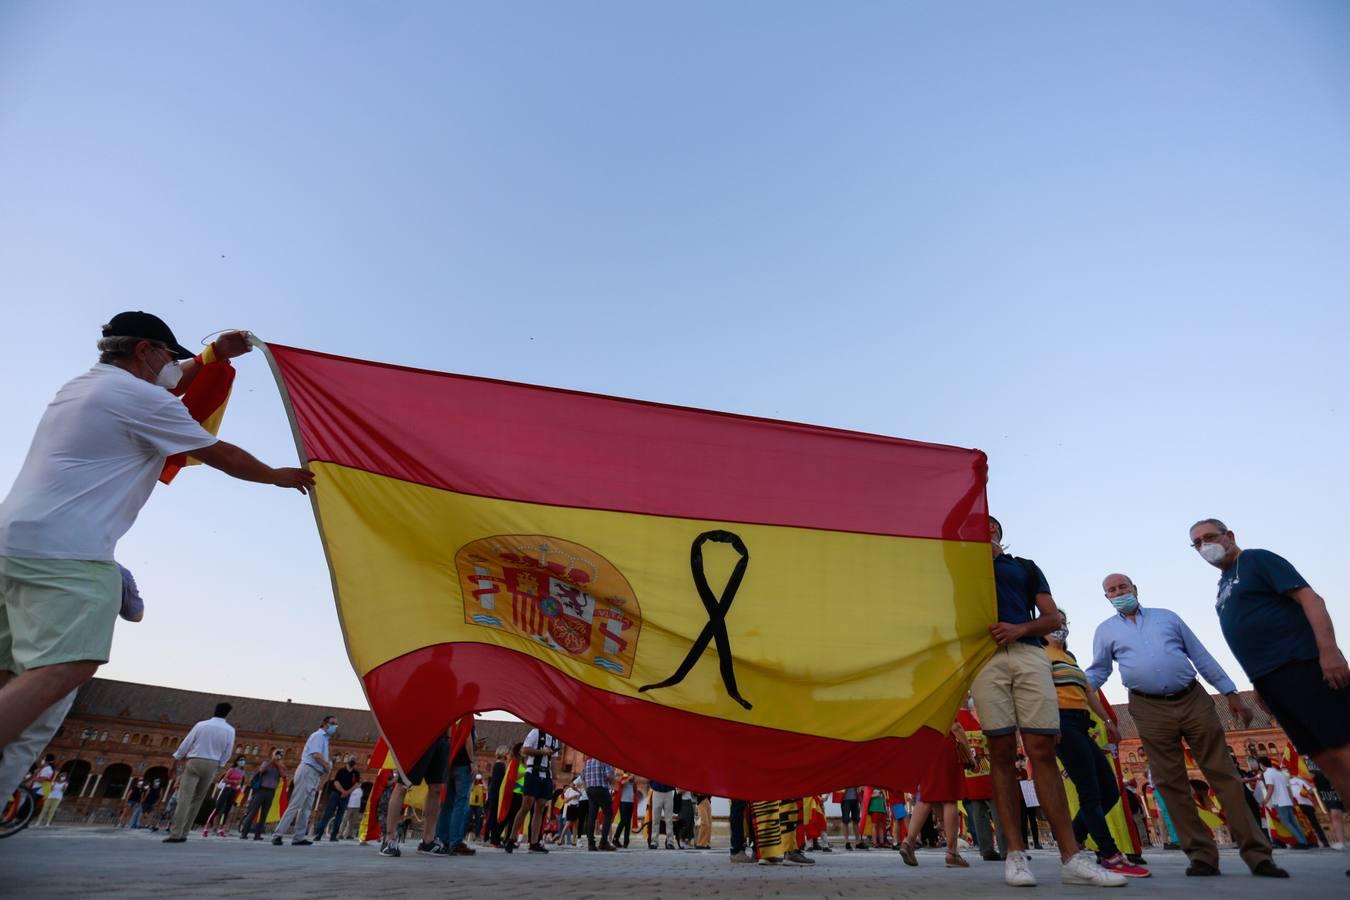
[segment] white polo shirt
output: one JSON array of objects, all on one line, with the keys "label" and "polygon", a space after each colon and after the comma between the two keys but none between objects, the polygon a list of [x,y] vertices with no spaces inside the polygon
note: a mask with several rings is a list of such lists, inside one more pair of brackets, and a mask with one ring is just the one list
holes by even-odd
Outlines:
[{"label": "white polo shirt", "polygon": [[0,504],[0,557],[112,561],[116,542],[128,531],[150,494],[168,456],[210,446],[218,440],[193,420],[183,403],[165,389],[145,381],[116,366],[99,364],[61,387],[39,422],[24,462],[7,497]]},{"label": "white polo shirt", "polygon": [[173,754],[175,759],[201,758],[217,761],[221,767],[227,766],[234,751],[236,730],[225,719],[217,717],[196,723]]}]

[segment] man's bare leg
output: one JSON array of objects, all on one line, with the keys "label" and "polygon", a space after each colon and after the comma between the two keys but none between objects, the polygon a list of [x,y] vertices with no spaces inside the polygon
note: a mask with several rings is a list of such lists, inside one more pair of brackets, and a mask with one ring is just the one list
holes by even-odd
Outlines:
[{"label": "man's bare leg", "polygon": [[0,689],[0,749],[14,741],[51,706],[91,679],[101,664],[92,660],[56,664],[31,669],[17,676],[9,677]]},{"label": "man's bare leg", "polygon": [[1055,735],[1023,734],[1023,744],[1032,767],[1037,796],[1058,846],[1062,861],[1066,863],[1081,850],[1073,831],[1063,780],[1059,773],[1055,756]]},{"label": "man's bare leg", "polygon": [[[1014,826],[1020,821],[1020,786],[1015,776],[1015,760],[1017,749],[1016,733],[1003,735],[991,736],[987,738],[990,761],[994,804],[1000,820],[1004,825],[1007,852],[1023,852],[1025,848],[1020,829]],[[1008,827],[1008,823],[1015,823],[1013,827]]]}]

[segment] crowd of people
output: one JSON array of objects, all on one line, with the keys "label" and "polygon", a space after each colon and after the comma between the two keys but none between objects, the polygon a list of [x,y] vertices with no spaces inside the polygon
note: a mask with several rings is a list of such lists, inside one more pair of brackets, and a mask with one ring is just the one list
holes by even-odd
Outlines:
[{"label": "crowd of people", "polygon": [[[1041,845],[1034,809],[1048,826],[1064,883],[1114,887],[1148,874],[1133,840],[1127,849],[1109,820],[1122,801],[1121,783],[1095,731],[1105,729],[1108,745],[1120,739],[1096,692],[1118,668],[1150,767],[1152,794],[1194,877],[1219,875],[1218,847],[1196,804],[1185,755],[1189,747],[1246,866],[1258,877],[1289,877],[1273,860],[1271,835],[1260,821],[1263,803],[1299,847],[1326,836],[1300,820],[1313,795],[1268,760],[1258,760],[1259,780],[1236,764],[1201,678],[1222,694],[1237,721],[1252,721],[1235,685],[1178,614],[1141,603],[1141,588],[1125,573],[1107,574],[1102,590],[1113,611],[1094,630],[1088,667],[1069,649],[1070,627],[1037,563],[1004,552],[1002,523],[989,517],[998,621],[988,629],[996,650],[971,685],[971,701],[953,723],[942,750],[899,792],[857,785],[840,790],[845,850],[892,846],[906,865],[918,865],[917,846],[941,835],[947,867],[966,868],[961,836],[967,832],[984,859],[1002,861],[1009,886],[1035,886],[1027,844]],[[315,477],[305,469],[269,467],[201,427],[177,397],[202,371],[249,351],[245,334],[228,333],[195,358],[155,315],[122,312],[104,327],[98,364],[63,387],[42,418],[27,457],[0,512],[0,796],[9,796],[61,723],[78,688],[107,660],[127,581],[112,556],[171,456],[186,453],[237,478],[307,491]],[[591,759],[577,780],[559,788],[553,781],[559,738],[535,727],[519,746],[503,752],[485,781],[476,770],[472,729],[456,723],[407,770],[395,773],[378,799],[382,855],[400,856],[399,835],[420,826],[419,853],[472,856],[474,842],[537,853],[582,838],[599,852],[627,846],[635,829],[653,848],[710,847],[710,799],[655,780],[640,799],[633,776]],[[1350,673],[1323,599],[1287,560],[1270,551],[1238,547],[1236,534],[1219,519],[1205,518],[1191,526],[1188,541],[1201,559],[1219,571],[1216,611],[1225,640],[1265,706],[1326,785],[1319,798],[1335,812],[1350,789]],[[309,845],[310,834],[351,835],[365,799],[355,759],[335,765],[327,747],[337,719],[320,722],[291,768],[278,754],[252,774],[237,757],[227,703],[195,726],[175,752],[168,843],[183,843],[210,791],[217,795],[205,832],[228,833],[243,796],[240,835],[260,840],[276,786],[286,778],[290,803],[272,833],[272,844]],[[731,861],[776,864],[812,865],[805,850],[833,851],[822,821],[823,798],[731,800]],[[64,780],[39,773],[45,806],[54,811],[64,793]],[[139,827],[154,783],[128,801],[124,825]],[[419,823],[405,813],[407,791],[426,785]],[[1072,785],[1078,810],[1071,816],[1066,784]],[[1126,789],[1132,821],[1139,798]],[[470,818],[475,799],[482,799],[483,813]]]}]

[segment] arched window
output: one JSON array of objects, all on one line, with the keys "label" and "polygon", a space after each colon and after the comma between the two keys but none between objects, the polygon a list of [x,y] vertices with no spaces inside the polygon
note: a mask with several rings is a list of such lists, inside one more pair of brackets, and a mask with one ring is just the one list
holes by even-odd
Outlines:
[{"label": "arched window", "polygon": [[129,765],[121,763],[115,763],[105,768],[103,773],[102,790],[101,797],[106,798],[116,798],[121,796],[132,776],[132,771]]},{"label": "arched window", "polygon": [[66,773],[69,779],[69,785],[67,789],[67,797],[77,797],[83,788],[91,770],[91,764],[86,759],[66,761],[60,768],[60,773]]}]

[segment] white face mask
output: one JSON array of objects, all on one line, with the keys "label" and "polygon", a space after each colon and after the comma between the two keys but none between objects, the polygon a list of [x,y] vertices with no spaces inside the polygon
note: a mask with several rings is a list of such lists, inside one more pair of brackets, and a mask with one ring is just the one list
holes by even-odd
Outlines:
[{"label": "white face mask", "polygon": [[1199,552],[1203,559],[1212,564],[1217,564],[1223,559],[1228,550],[1218,543],[1207,543],[1200,546]]},{"label": "white face mask", "polygon": [[171,360],[162,367],[157,374],[155,382],[158,386],[171,390],[177,387],[182,375],[180,364],[175,360]]}]

